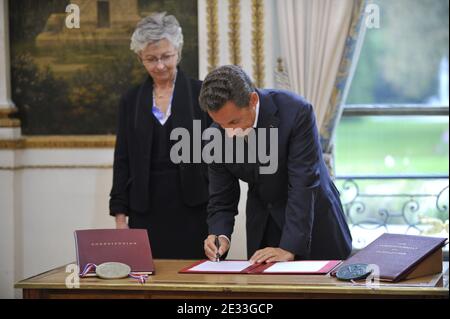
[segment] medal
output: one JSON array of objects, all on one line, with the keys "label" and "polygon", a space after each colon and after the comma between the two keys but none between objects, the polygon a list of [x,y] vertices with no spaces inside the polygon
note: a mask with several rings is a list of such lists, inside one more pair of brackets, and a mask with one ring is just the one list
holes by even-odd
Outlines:
[{"label": "medal", "polygon": [[139,283],[144,284],[148,278],[148,274],[140,274],[132,273],[130,266],[119,262],[106,262],[98,265],[91,263],[86,264],[83,269],[79,275],[81,277],[85,277],[91,271],[95,271],[96,276],[102,279],[119,279],[123,278],[130,277],[139,281]]},{"label": "medal", "polygon": [[372,272],[369,268],[369,264],[349,264],[351,265],[346,265],[339,268],[336,274],[336,277],[340,280],[347,281],[365,279]]},{"label": "medal", "polygon": [[106,279],[119,279],[123,278],[128,277],[131,271],[131,268],[127,265],[122,263],[116,262],[107,262],[101,264],[96,267],[96,274],[99,278]]}]

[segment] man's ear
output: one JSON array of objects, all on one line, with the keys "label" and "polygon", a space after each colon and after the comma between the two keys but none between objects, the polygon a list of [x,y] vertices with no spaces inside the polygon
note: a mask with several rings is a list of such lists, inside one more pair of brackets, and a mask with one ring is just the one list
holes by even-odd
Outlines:
[{"label": "man's ear", "polygon": [[213,116],[214,113],[212,111],[208,110],[207,112],[210,118],[214,121],[214,117]]},{"label": "man's ear", "polygon": [[257,93],[256,92],[252,92],[251,94],[250,92],[250,106],[252,107],[256,107],[257,104],[259,100],[259,97]]}]

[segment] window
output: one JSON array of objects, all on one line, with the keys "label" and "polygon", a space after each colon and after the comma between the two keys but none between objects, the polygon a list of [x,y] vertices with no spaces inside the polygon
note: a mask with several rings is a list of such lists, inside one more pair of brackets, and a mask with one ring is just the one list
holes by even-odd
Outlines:
[{"label": "window", "polygon": [[380,9],[380,29],[367,29],[365,40],[346,103],[343,116],[337,130],[335,146],[337,184],[341,190],[346,213],[354,238],[354,247],[361,248],[384,231],[390,232],[442,236],[448,236],[449,121],[448,116],[449,103],[448,0],[375,0]]},{"label": "window", "polygon": [[344,116],[338,128],[335,153],[336,159],[336,172],[341,175],[371,175],[426,174],[449,174],[449,120],[447,116],[412,116],[408,115],[398,116],[375,116],[361,115],[359,116]]}]

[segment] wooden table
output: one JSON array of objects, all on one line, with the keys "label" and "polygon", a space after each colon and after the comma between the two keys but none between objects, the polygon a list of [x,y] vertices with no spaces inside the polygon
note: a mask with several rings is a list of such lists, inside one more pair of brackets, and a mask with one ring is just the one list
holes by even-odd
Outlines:
[{"label": "wooden table", "polygon": [[96,277],[81,278],[79,288],[67,288],[65,283],[67,276],[71,273],[66,273],[66,265],[19,282],[14,287],[23,289],[23,298],[162,298],[259,298],[405,298],[449,298],[448,277],[448,262],[444,263],[444,273],[396,283],[381,283],[378,289],[366,287],[364,283],[355,284],[348,282],[343,282],[329,276],[307,275],[293,275],[199,274],[179,274],[177,271],[195,262],[191,260],[155,260],[156,274],[149,277],[148,282],[142,285],[133,279],[129,278],[117,280],[103,280]]}]

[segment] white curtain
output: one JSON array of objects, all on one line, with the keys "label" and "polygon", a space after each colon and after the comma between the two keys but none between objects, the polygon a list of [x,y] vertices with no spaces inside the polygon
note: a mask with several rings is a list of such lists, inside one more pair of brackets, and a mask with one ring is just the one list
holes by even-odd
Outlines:
[{"label": "white curtain", "polygon": [[322,127],[333,92],[337,75],[343,55],[351,23],[354,6],[358,5],[358,1],[350,0],[277,0],[278,20],[282,55],[285,61],[291,89],[306,98],[314,107],[318,128]]}]

